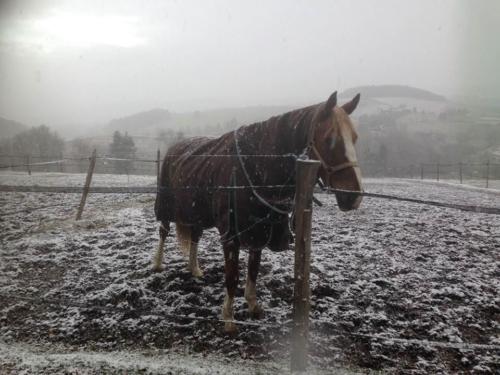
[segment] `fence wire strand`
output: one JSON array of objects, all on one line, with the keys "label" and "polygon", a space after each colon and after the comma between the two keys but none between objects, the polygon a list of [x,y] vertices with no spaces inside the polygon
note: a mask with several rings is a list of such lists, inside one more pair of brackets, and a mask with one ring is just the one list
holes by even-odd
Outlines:
[{"label": "fence wire strand", "polygon": [[332,193],[341,193],[345,194],[358,195],[366,197],[382,199],[394,200],[439,207],[455,209],[468,212],[492,214],[496,215],[500,215],[500,207],[492,207],[473,205],[466,205],[443,202],[406,197],[377,193],[372,193],[364,191],[356,191],[340,189],[328,188],[324,188],[325,191]]},{"label": "fence wire strand", "polygon": [[[329,326],[329,330],[337,333],[352,336],[366,338],[379,341],[393,342],[407,344],[412,344],[432,346],[436,347],[458,349],[473,350],[477,349],[486,350],[491,350],[500,351],[500,345],[484,344],[461,342],[456,343],[452,342],[439,341],[423,339],[416,339],[396,337],[392,337],[381,334],[373,334],[356,332],[352,332],[336,328],[335,327],[331,328]],[[335,325],[335,322],[331,322],[317,319],[312,319],[311,322],[314,325]]]},{"label": "fence wire strand", "polygon": [[0,166],[0,168],[4,169],[7,168],[15,168],[24,167],[41,166],[48,165],[65,163],[65,159],[60,159],[62,160],[58,160],[43,162],[31,163],[15,165],[4,165]]},{"label": "fence wire strand", "polygon": [[[324,191],[328,193],[338,193],[359,195],[370,198],[393,200],[453,209],[469,212],[500,215],[500,207],[493,207],[474,205],[466,205],[407,197],[398,196],[386,194],[330,188],[325,187]],[[210,192],[223,191],[250,190],[254,189],[281,190],[285,188],[295,189],[295,185],[258,185],[256,186],[242,185],[235,186],[225,185],[219,186],[184,186],[169,188],[171,187],[160,187],[160,190],[165,188],[174,191],[195,191]],[[28,192],[51,193],[81,193],[84,187],[17,186],[7,185],[0,185],[0,191],[5,192]],[[138,194],[157,193],[159,187],[153,186],[147,187],[91,187],[89,192],[93,193]]]}]

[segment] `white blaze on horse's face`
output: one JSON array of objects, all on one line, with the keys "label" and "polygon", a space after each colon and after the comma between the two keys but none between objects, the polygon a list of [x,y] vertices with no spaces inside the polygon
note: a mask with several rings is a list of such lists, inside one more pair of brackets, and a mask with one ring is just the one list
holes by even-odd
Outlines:
[{"label": "white blaze on horse's face", "polygon": [[[345,167],[334,172],[327,176],[329,186],[341,190],[362,191],[361,171],[358,165],[356,151],[354,146],[357,139],[357,135],[354,126],[344,108],[335,106],[331,111],[330,130],[327,135],[330,142],[330,149],[331,157],[328,158],[328,164],[333,168],[344,165]],[[336,192],[339,208],[344,211],[358,208],[362,200],[362,196],[354,196]]]},{"label": "white blaze on horse's face", "polygon": [[334,112],[339,128],[339,132],[344,142],[345,156],[348,162],[354,163],[356,166],[353,167],[356,176],[360,191],[362,190],[361,173],[360,169],[357,162],[357,156],[354,145],[355,141],[354,142],[355,133],[354,126],[352,122],[349,117],[342,108],[334,107]]}]

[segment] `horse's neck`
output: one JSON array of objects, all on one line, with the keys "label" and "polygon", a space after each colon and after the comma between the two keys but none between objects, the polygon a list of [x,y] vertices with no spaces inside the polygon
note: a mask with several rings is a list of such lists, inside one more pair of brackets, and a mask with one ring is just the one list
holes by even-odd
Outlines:
[{"label": "horse's neck", "polygon": [[295,156],[301,155],[306,148],[314,114],[310,107],[300,110],[291,112],[275,117],[263,122],[240,128],[235,133],[237,145],[237,152],[243,155],[259,155],[263,157],[242,157],[245,166],[252,182],[264,185],[285,184],[293,184],[295,173]]},{"label": "horse's neck", "polygon": [[311,130],[315,107],[305,108],[274,117],[266,121],[247,126],[241,134],[242,142],[250,146],[247,150],[252,154],[267,155],[287,155],[292,154],[299,156],[307,147]]}]

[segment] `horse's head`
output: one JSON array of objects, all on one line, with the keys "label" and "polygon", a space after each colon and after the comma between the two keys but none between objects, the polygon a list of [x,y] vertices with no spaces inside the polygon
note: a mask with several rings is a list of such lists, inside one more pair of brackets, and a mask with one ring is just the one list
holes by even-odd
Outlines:
[{"label": "horse's head", "polygon": [[[320,161],[319,177],[327,187],[341,190],[362,191],[360,168],[357,163],[356,152],[354,146],[357,140],[357,134],[349,116],[355,109],[360,99],[359,93],[349,102],[340,107],[336,106],[337,102],[337,92],[331,95],[318,114],[311,147],[312,157]],[[362,195],[350,193],[336,192],[336,197],[339,208],[343,211],[347,211],[358,208],[362,199]]]}]

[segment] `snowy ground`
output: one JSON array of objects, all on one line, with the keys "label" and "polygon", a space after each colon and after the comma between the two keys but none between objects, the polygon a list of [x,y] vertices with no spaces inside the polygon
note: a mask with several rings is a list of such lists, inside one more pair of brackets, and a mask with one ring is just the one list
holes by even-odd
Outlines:
[{"label": "snowy ground", "polygon": [[[168,241],[165,272],[159,274],[150,272],[150,260],[157,243],[157,226],[153,217],[153,195],[94,194],[89,196],[83,220],[77,223],[72,220],[79,198],[79,194],[0,193],[0,373],[63,372],[75,367],[83,373],[126,370],[130,373],[159,373],[167,369],[173,373],[234,373],[250,369],[255,373],[286,372],[288,358],[293,274],[293,252],[264,253],[258,283],[258,296],[266,311],[261,326],[241,326],[237,337],[224,336],[219,318],[224,293],[222,251],[215,231],[206,232],[200,245],[200,261],[206,275],[200,280],[193,279],[185,268],[186,263],[171,236]],[[330,373],[332,369],[379,370],[420,373],[473,371],[479,373],[494,373],[500,371],[500,258],[500,217],[392,201],[366,198],[360,210],[343,214],[336,209],[333,196],[318,195],[325,205],[315,209],[313,227],[313,256],[311,272],[312,305],[311,310],[311,360],[314,368]],[[389,179],[366,180],[366,191],[456,203],[500,206],[500,192],[451,184]],[[84,178],[81,174],[63,178],[56,174],[32,176],[12,174],[0,174],[0,184],[79,185]],[[363,335],[458,343],[488,344],[497,348],[447,348],[419,342],[408,343],[367,337]],[[130,177],[130,181],[113,181],[111,176],[96,175],[95,185],[134,186],[155,184],[155,177]],[[235,306],[236,319],[249,322],[241,288]],[[241,257],[241,287],[244,281],[246,259],[244,251]],[[21,209],[45,206],[26,215]],[[195,320],[188,317],[201,317],[207,320]]]},{"label": "snowy ground", "polygon": [[[159,349],[116,351],[80,351],[63,346],[59,344],[43,347],[39,345],[11,343],[7,344],[0,342],[0,374],[34,374],[69,375],[86,375],[117,374],[121,375],[142,374],[159,375],[163,374],[176,375],[241,375],[242,370],[249,374],[267,374],[272,375],[289,373],[289,364],[282,361],[258,361],[245,359],[218,357],[206,353],[200,354]],[[357,373],[343,369],[334,369],[327,371],[319,369],[307,370],[312,375],[329,375],[333,374],[352,375]]]},{"label": "snowy ground", "polygon": [[[29,175],[25,172],[20,172],[2,171],[0,174],[0,185],[28,186],[68,186],[72,187],[84,185],[86,178],[86,174],[74,173],[33,173]],[[145,176],[137,175],[100,174],[95,173],[92,178],[92,186],[110,186],[117,187],[156,186],[156,175],[150,175]]]}]

